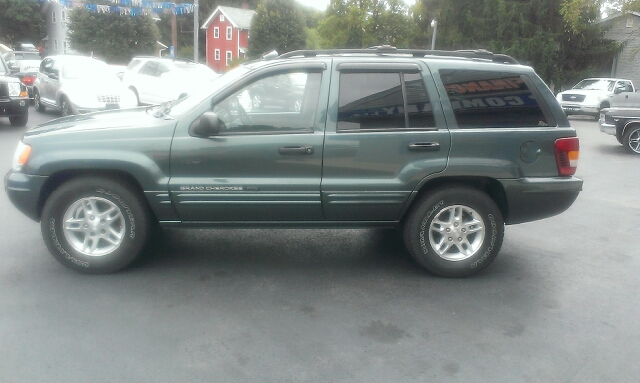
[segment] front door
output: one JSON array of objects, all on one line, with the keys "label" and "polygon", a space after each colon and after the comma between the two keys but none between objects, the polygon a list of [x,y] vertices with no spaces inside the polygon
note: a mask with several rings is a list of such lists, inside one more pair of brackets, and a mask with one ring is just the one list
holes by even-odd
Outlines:
[{"label": "front door", "polygon": [[[228,96],[213,105],[211,109],[223,124],[222,132],[214,137],[200,138],[189,135],[188,128],[194,118],[182,119],[178,124],[172,146],[170,192],[180,218],[184,222],[255,222],[268,223],[274,221],[311,221],[323,219],[320,193],[324,131],[324,113],[317,110],[326,108],[329,79],[323,77],[323,70],[310,71],[297,69],[283,74],[305,78],[302,90],[300,94],[302,107],[297,110],[276,106],[254,108],[249,94],[252,87],[269,76],[283,75],[282,71],[268,71],[254,81],[227,92]],[[291,95],[282,94],[271,96],[286,98]]]}]

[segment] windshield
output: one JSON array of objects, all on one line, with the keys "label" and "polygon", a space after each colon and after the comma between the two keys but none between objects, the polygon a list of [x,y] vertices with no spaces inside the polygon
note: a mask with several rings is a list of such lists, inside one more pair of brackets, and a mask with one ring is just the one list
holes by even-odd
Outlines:
[{"label": "windshield", "polygon": [[93,59],[82,59],[84,60],[70,61],[63,65],[62,76],[67,79],[93,79],[97,80],[103,78],[106,76],[113,76],[113,74],[106,63]]},{"label": "windshield", "polygon": [[614,88],[615,81],[611,80],[599,79],[588,79],[584,80],[575,85],[573,89],[596,90],[609,91],[613,91],[613,86]]},{"label": "windshield", "polygon": [[175,101],[168,114],[174,117],[179,116],[189,111],[201,103],[217,91],[232,83],[243,76],[251,70],[243,66],[239,66],[231,71],[208,83],[198,91],[179,100]]}]

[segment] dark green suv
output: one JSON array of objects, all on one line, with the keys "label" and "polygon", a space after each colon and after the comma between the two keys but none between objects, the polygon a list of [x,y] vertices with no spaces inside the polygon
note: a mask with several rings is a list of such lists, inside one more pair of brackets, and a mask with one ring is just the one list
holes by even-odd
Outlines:
[{"label": "dark green suv", "polygon": [[[241,65],[188,97],[158,106],[103,112],[54,120],[27,131],[17,149],[12,170],[5,176],[5,188],[12,202],[29,217],[41,223],[43,237],[52,254],[64,265],[86,273],[103,273],[123,268],[137,257],[157,226],[202,227],[400,227],[410,254],[430,272],[444,276],[466,276],[483,269],[495,258],[502,244],[505,226],[553,216],[567,209],[579,195],[583,181],[574,177],[579,153],[578,137],[551,92],[533,70],[506,56],[483,51],[418,51],[381,47],[362,50],[300,51]],[[300,86],[300,107],[254,107],[250,93],[255,85],[284,74]],[[286,93],[269,95],[286,99]]]}]

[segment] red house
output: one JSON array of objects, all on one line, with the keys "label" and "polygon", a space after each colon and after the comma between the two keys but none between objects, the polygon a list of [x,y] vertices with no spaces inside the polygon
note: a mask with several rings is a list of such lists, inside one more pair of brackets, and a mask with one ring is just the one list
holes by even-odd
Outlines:
[{"label": "red house", "polygon": [[206,29],[206,63],[217,72],[221,72],[226,71],[232,60],[239,58],[245,57],[248,45],[249,31],[252,18],[255,12],[246,8],[236,8],[224,6],[218,6],[204,23],[202,29]]}]

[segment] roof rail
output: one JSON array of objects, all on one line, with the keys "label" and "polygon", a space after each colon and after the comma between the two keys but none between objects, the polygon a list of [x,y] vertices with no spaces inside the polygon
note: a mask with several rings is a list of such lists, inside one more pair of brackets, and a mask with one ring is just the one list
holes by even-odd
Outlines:
[{"label": "roof rail", "polygon": [[281,59],[296,57],[314,57],[322,55],[359,54],[384,55],[410,55],[417,58],[421,57],[434,56],[453,57],[477,59],[483,59],[498,63],[519,64],[519,62],[510,56],[502,54],[496,54],[485,49],[471,50],[458,50],[454,51],[436,50],[402,49],[387,45],[361,49],[339,49],[317,50],[299,50],[286,53],[277,57]]}]

